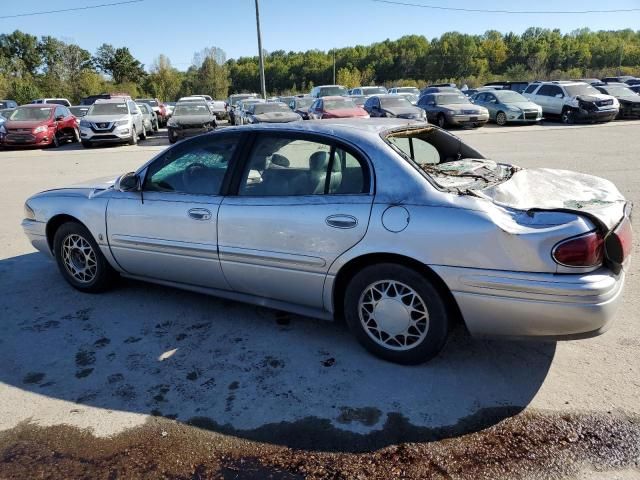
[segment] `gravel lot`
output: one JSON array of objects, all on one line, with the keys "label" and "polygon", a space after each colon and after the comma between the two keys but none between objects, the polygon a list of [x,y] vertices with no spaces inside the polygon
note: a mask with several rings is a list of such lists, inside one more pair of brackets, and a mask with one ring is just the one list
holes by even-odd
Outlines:
[{"label": "gravel lot", "polygon": [[[360,478],[480,478],[640,478],[640,279],[637,261],[627,276],[626,297],[613,328],[603,336],[587,340],[557,343],[504,342],[472,339],[461,329],[455,333],[442,354],[428,365],[403,367],[382,362],[363,351],[343,326],[147,284],[124,280],[116,290],[102,295],[80,294],[63,282],[53,263],[34,251],[20,230],[23,200],[36,191],[133,170],[169,144],[163,134],[138,145],[86,150],[70,144],[55,150],[0,151],[4,174],[0,180],[0,318],[0,478],[130,478]],[[456,133],[491,158],[527,167],[540,166],[571,169],[602,176],[615,182],[625,196],[640,206],[640,121],[591,126],[488,127]],[[633,228],[640,231],[637,211]]]}]

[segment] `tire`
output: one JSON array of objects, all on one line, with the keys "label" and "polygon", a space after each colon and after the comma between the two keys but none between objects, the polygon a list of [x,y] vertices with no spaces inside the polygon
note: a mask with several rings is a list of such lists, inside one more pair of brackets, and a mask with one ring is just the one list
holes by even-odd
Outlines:
[{"label": "tire", "polygon": [[92,143],[88,141],[82,141],[81,143],[84,148],[92,148]]},{"label": "tire", "polygon": [[169,129],[168,134],[168,138],[170,143],[172,144],[176,143],[177,139],[178,139],[176,135],[173,133],[171,129]]},{"label": "tire", "polygon": [[447,125],[445,116],[444,115],[440,113],[441,114],[438,114],[436,119],[437,125],[441,128],[446,128]]},{"label": "tire", "polygon": [[574,113],[572,109],[566,108],[562,111],[561,118],[562,123],[569,125],[574,123]]},{"label": "tire", "polygon": [[[450,323],[446,306],[440,294],[430,281],[417,271],[399,264],[384,263],[365,267],[353,277],[346,288],[344,300],[344,311],[347,324],[360,343],[369,351],[380,358],[400,364],[416,364],[426,362],[438,354],[444,346],[448,336]],[[406,301],[414,307],[408,312]]]},{"label": "tire", "polygon": [[499,111],[496,115],[496,124],[500,126],[505,126],[507,123],[507,117],[505,113],[501,111]]},{"label": "tire", "polygon": [[80,133],[78,129],[76,128],[74,128],[71,140],[71,143],[79,143],[81,140]]},{"label": "tire", "polygon": [[154,132],[158,132],[159,128],[159,124],[157,118],[153,126],[153,130]]},{"label": "tire", "polygon": [[50,148],[56,148],[60,146],[60,141],[58,136],[58,132],[56,131],[53,136],[52,143],[51,141]]},{"label": "tire", "polygon": [[89,293],[96,293],[104,291],[112,287],[118,276],[117,272],[108,263],[88,229],[79,223],[75,222],[67,222],[60,226],[55,233],[53,242],[56,261],[59,269],[66,281],[75,288],[81,291]]},{"label": "tire", "polygon": [[133,126],[132,129],[132,134],[130,139],[128,142],[129,145],[136,145],[138,142],[138,137],[137,132],[135,126]]},{"label": "tire", "polygon": [[147,138],[147,132],[146,127],[143,122],[142,127],[142,131],[139,138],[142,140],[146,140]]}]

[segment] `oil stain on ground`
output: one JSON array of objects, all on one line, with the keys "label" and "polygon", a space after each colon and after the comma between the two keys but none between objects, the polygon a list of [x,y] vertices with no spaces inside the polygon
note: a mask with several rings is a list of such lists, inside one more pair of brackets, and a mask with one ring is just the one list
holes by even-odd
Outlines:
[{"label": "oil stain on ground", "polygon": [[478,432],[427,442],[409,442],[361,453],[311,451],[246,440],[189,426],[162,418],[152,418],[144,425],[110,438],[96,438],[88,431],[68,426],[42,427],[27,423],[0,434],[0,478],[87,478],[268,479],[292,480],[301,479],[452,479],[469,480],[527,478],[544,479],[572,478],[586,470],[596,471],[603,478],[611,478],[611,471],[638,469],[640,465],[640,418],[616,414],[564,414],[522,413]]}]

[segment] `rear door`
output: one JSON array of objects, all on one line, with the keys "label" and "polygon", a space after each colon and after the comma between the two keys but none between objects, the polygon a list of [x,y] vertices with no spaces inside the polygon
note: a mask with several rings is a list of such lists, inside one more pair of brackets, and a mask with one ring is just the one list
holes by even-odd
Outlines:
[{"label": "rear door", "polygon": [[319,135],[288,132],[257,133],[244,167],[236,181],[235,195],[225,197],[220,208],[218,227],[220,260],[223,272],[232,289],[253,295],[313,307],[321,307],[323,303],[322,295],[325,278],[330,266],[336,258],[359,242],[366,232],[373,200],[373,188],[371,171],[367,160],[354,148]]},{"label": "rear door", "polygon": [[238,132],[201,136],[183,142],[168,150],[148,166],[144,173],[142,192],[115,192],[107,207],[107,224],[109,245],[118,264],[127,272],[133,275],[194,285],[216,288],[229,288],[221,272],[218,255],[217,228],[218,209],[222,201],[223,186],[227,180],[240,137]]}]

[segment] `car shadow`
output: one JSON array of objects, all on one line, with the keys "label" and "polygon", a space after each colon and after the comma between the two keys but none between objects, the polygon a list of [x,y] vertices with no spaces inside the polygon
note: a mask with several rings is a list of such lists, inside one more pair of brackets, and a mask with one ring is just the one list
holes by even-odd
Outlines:
[{"label": "car shadow", "polygon": [[411,368],[381,361],[362,350],[342,324],[310,319],[179,290],[124,279],[114,290],[97,296],[76,292],[62,280],[53,262],[35,253],[0,260],[0,309],[3,319],[0,328],[0,382],[45,396],[107,409],[163,416],[230,435],[294,448],[333,451],[369,451],[400,442],[422,442],[458,436],[483,429],[520,412],[533,398],[544,381],[555,353],[555,343],[520,343],[471,339],[462,328],[457,329],[443,352],[431,362]]}]

